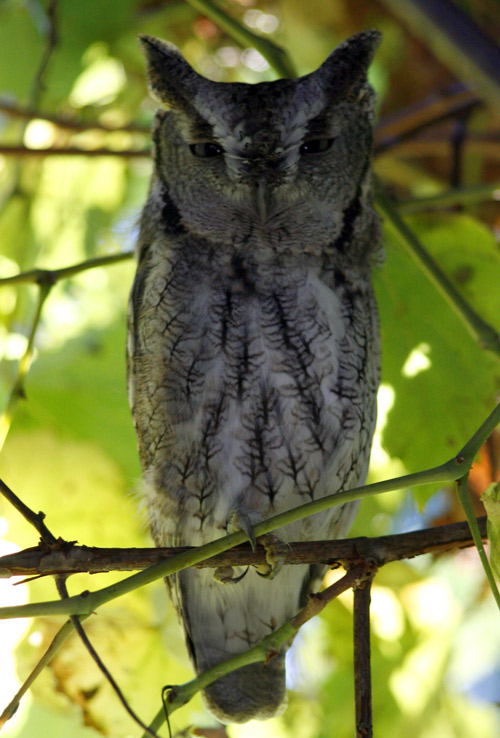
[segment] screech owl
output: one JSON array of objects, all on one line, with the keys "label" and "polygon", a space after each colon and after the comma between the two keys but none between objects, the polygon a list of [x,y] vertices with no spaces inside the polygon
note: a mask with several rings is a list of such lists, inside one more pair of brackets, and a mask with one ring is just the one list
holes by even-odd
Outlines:
[{"label": "screech owl", "polygon": [[[158,546],[201,545],[240,527],[249,532],[258,521],[311,500],[357,486],[365,480],[375,419],[380,357],[377,314],[370,274],[381,253],[378,220],[372,205],[371,160],[374,93],[367,81],[367,70],[381,34],[371,30],[354,36],[337,47],[318,70],[301,78],[251,84],[213,82],[195,73],[174,46],[151,36],[142,36],[151,93],[166,108],[158,111],[153,125],[154,171],[140,226],[137,272],[130,300],[128,364],[130,401],[136,428],[152,536]],[[235,571],[229,584],[208,569],[184,571],[168,579],[169,591],[183,624],[189,653],[198,673],[250,648],[296,613],[322,575],[321,566],[284,566],[274,578],[252,568]],[[211,712],[224,723],[270,718],[285,704],[285,648],[267,663],[248,666],[216,681],[203,692]],[[354,502],[282,528],[278,535],[285,542],[345,536],[357,509]]]}]

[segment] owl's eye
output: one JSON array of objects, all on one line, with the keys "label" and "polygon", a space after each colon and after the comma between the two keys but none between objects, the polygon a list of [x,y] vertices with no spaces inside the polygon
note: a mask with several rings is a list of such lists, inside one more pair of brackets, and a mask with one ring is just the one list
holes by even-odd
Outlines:
[{"label": "owl's eye", "polygon": [[332,138],[322,138],[320,139],[314,139],[304,142],[300,147],[300,154],[303,155],[322,153],[330,149],[333,143],[334,139]]},{"label": "owl's eye", "polygon": [[199,158],[209,158],[216,157],[222,155],[224,151],[222,147],[212,142],[205,142],[201,143],[197,143],[190,145],[190,149],[193,155]]}]

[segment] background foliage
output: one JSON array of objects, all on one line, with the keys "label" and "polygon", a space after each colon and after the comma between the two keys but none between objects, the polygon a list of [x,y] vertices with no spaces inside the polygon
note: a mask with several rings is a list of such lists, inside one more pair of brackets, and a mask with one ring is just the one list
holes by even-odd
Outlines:
[{"label": "background foliage", "polygon": [[[150,174],[148,129],[156,105],[147,97],[137,33],[152,33],[175,42],[198,71],[217,80],[256,82],[277,76],[254,47],[243,48],[189,3],[172,0],[5,0],[0,6],[0,277],[37,267],[53,269],[132,248]],[[411,228],[479,314],[500,331],[500,259],[498,243],[500,186],[499,95],[466,60],[468,50],[420,20],[417,1],[399,3],[338,0],[234,0],[223,5],[241,25],[286,47],[300,75],[317,67],[335,44],[350,34],[372,26],[384,31],[384,42],[371,70],[380,108],[375,171],[409,215]],[[43,308],[33,364],[24,386],[28,401],[19,403],[0,460],[0,476],[35,510],[45,510],[50,529],[65,538],[90,545],[123,546],[150,545],[138,489],[139,467],[125,391],[125,308],[134,268],[128,261],[85,271],[55,284]],[[392,564],[380,573],[373,588],[374,716],[377,733],[422,738],[494,738],[500,730],[500,627],[474,550],[450,556]],[[380,419],[370,475],[373,480],[437,465],[459,449],[493,407],[500,382],[499,358],[481,349],[402,245],[393,227],[385,227],[387,259],[376,278],[383,342],[383,383],[380,395]],[[161,685],[186,681],[191,673],[178,625],[160,583],[105,606],[85,627],[134,708],[146,722],[158,710]],[[347,593],[302,630],[289,656],[290,705],[283,717],[258,726],[260,736],[309,738],[353,735],[351,599]],[[6,736],[135,736],[139,734],[74,636],[39,679],[16,718],[4,729]],[[409,490],[364,501],[353,533],[373,536],[456,519],[457,507],[450,491],[430,489],[413,496]],[[26,348],[38,290],[28,283],[0,288],[0,391],[6,406]],[[7,703],[59,626],[55,619],[39,618],[32,623],[2,622],[1,703]],[[500,25],[497,0],[433,4],[463,10],[468,23],[497,39]],[[33,531],[0,499],[0,533],[4,535],[3,551],[35,545]],[[17,586],[2,582],[3,603],[55,597],[51,580]],[[460,94],[469,95],[470,106],[419,131],[419,116]],[[174,714],[173,728],[215,725],[198,700]],[[480,492],[499,470],[494,439],[479,461],[473,481]],[[70,581],[71,593],[98,586],[102,576],[77,575]],[[228,727],[233,737],[253,736],[256,726]],[[83,150],[78,156],[53,153],[60,148]],[[440,208],[440,196],[451,189],[451,200]]]}]

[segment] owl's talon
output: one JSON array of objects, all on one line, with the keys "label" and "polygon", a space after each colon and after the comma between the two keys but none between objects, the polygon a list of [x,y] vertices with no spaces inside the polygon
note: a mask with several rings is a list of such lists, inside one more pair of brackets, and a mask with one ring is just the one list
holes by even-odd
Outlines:
[{"label": "owl's talon", "polygon": [[257,574],[262,577],[270,579],[274,579],[281,569],[285,561],[286,556],[290,549],[290,545],[276,535],[272,534],[268,534],[259,538],[259,542],[264,546],[266,553],[266,564],[257,566],[256,567]]},{"label": "owl's talon", "polygon": [[234,531],[240,531],[246,533],[253,551],[255,552],[257,544],[256,538],[249,517],[244,513],[235,511],[231,517],[230,528]]},{"label": "owl's talon", "polygon": [[225,584],[235,584],[239,582],[244,578],[248,571],[249,567],[246,568],[241,575],[235,576],[235,568],[231,566],[220,566],[215,569],[214,574],[214,579],[220,583]]}]

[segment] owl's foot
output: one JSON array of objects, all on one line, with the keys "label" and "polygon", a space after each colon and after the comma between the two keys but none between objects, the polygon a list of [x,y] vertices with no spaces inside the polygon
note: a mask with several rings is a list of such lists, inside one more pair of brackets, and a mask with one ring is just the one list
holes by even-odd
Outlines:
[{"label": "owl's foot", "polygon": [[236,575],[234,567],[230,566],[221,566],[216,568],[213,575],[215,580],[220,583],[225,584],[234,584],[240,582],[244,578],[250,568],[248,567],[244,570],[242,574]]},{"label": "owl's foot", "polygon": [[[266,564],[254,566],[257,572],[261,577],[273,579],[281,569],[284,563],[286,555],[290,549],[289,545],[278,536],[272,533],[259,537],[259,542],[264,546],[266,553]],[[246,533],[254,552],[255,551],[257,542],[252,525],[248,516],[240,511],[236,511],[232,514],[228,528],[234,531],[238,530]],[[238,577],[233,577],[227,578],[226,572],[222,570],[221,579],[224,583],[240,581],[246,573]],[[220,567],[224,570],[232,567]]]},{"label": "owl's foot", "polygon": [[257,573],[262,577],[272,579],[279,573],[284,563],[286,556],[290,549],[289,545],[277,535],[271,533],[259,538],[259,542],[264,546],[266,553],[266,564],[262,565],[256,566]]}]

